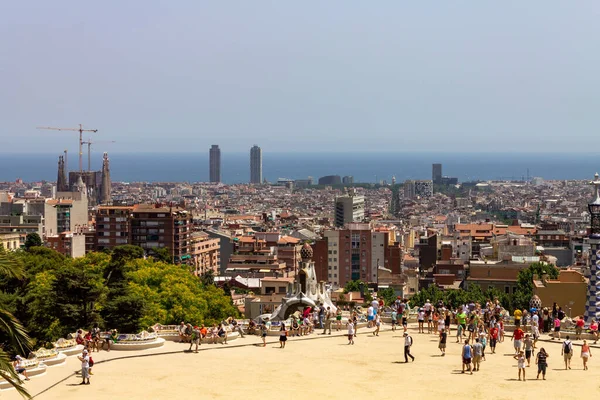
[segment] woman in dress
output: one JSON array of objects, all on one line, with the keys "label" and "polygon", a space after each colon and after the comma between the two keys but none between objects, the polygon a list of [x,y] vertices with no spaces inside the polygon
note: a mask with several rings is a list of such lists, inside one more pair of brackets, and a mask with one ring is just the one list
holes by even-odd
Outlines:
[{"label": "woman in dress", "polygon": [[286,323],[282,323],[280,329],[280,335],[279,340],[280,344],[280,348],[285,348],[286,343],[287,339],[287,332],[285,324]]},{"label": "woman in dress", "polygon": [[588,345],[586,340],[584,338],[581,348],[581,356],[583,363],[584,370],[588,370],[587,363],[589,359],[592,355],[590,346]]},{"label": "woman in dress", "polygon": [[336,323],[337,331],[340,331],[342,328],[342,311],[340,307],[338,307],[336,313]]}]

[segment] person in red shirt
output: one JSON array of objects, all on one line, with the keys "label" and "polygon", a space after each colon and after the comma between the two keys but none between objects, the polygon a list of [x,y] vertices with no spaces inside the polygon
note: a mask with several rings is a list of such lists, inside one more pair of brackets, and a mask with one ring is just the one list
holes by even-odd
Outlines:
[{"label": "person in red shirt", "polygon": [[576,333],[576,340],[580,340],[581,339],[581,335],[583,331],[584,325],[584,321],[583,316],[580,316],[578,320],[577,318],[575,331]]},{"label": "person in red shirt", "polygon": [[524,336],[524,334],[523,330],[519,327],[517,327],[513,333],[513,336],[511,340],[515,341],[514,342],[515,353],[518,354],[521,349],[522,345],[522,340]]},{"label": "person in red shirt", "polygon": [[492,353],[495,353],[495,349],[497,342],[499,334],[499,327],[498,329],[499,324],[496,324],[498,325],[492,327],[490,330],[490,347],[492,351]]}]

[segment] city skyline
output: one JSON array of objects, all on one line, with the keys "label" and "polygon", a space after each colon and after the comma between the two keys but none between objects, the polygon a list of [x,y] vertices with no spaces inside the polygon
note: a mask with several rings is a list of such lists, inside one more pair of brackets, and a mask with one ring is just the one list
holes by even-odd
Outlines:
[{"label": "city skyline", "polygon": [[600,101],[595,91],[600,79],[596,72],[600,59],[594,38],[600,35],[595,2],[583,1],[576,7],[556,2],[452,4],[403,4],[386,0],[377,7],[355,2],[294,4],[199,3],[186,0],[168,7],[134,0],[128,7],[108,2],[101,6],[74,2],[68,5],[9,3],[2,14],[0,44],[5,50],[5,84],[0,106],[4,116],[0,133],[5,149],[23,151],[22,137],[28,138],[27,152],[42,152],[57,146],[57,152],[69,145],[69,154],[77,154],[68,132],[35,131],[36,126],[73,127],[80,123],[99,131],[91,139],[116,139],[117,145],[95,151],[183,152],[228,139],[228,151],[246,151],[255,141],[271,151],[286,151],[293,142],[295,150],[374,151],[378,150],[433,151],[499,151],[516,148],[538,153],[561,148],[568,136],[570,152],[587,150],[586,140],[596,134]]}]

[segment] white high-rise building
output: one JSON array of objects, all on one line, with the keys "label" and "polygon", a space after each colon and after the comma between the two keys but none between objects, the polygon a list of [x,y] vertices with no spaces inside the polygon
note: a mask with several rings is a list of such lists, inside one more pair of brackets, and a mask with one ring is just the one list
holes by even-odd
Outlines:
[{"label": "white high-rise building", "polygon": [[348,223],[355,222],[362,222],[365,217],[365,201],[364,196],[356,194],[354,190],[351,190],[348,195],[338,197],[335,202],[335,226],[341,227]]},{"label": "white high-rise building", "polygon": [[255,184],[261,184],[263,180],[262,171],[262,151],[260,147],[254,144],[250,151],[250,183]]}]

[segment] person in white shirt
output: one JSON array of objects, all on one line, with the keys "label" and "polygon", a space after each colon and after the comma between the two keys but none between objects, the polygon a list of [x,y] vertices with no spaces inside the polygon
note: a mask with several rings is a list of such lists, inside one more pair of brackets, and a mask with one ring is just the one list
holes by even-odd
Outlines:
[{"label": "person in white shirt", "polygon": [[410,357],[414,363],[415,357],[410,353],[410,349],[413,343],[412,337],[405,332],[403,336],[404,336],[404,351],[405,363],[408,363],[408,357]]},{"label": "person in white shirt", "polygon": [[13,366],[17,374],[21,374],[26,377],[25,378],[26,381],[29,381],[30,379],[26,370],[26,369],[23,364],[24,364],[24,360],[20,355],[16,355],[15,357],[15,361],[13,362]]},{"label": "person in white shirt", "polygon": [[354,333],[355,335],[354,325],[353,321],[350,319],[347,324],[348,332],[348,345],[354,344]]},{"label": "person in white shirt", "polygon": [[90,384],[89,373],[89,359],[88,350],[84,349],[81,356],[77,357],[81,361],[82,373],[82,377],[83,379],[80,385],[86,384]]},{"label": "person in white shirt", "polygon": [[367,312],[367,319],[368,321],[367,326],[368,328],[372,327],[374,319],[374,308],[372,305],[368,307]]}]

